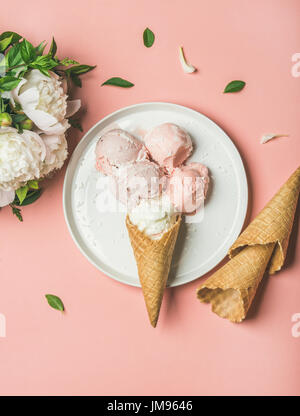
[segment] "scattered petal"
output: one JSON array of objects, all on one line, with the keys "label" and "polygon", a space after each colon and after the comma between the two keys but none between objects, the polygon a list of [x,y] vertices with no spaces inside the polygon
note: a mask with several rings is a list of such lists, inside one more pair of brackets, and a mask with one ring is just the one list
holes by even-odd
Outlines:
[{"label": "scattered petal", "polygon": [[260,141],[261,144],[267,143],[269,141],[275,138],[282,137],[287,137],[290,135],[286,134],[266,134],[264,135],[263,135]]},{"label": "scattered petal", "polygon": [[183,48],[181,47],[179,47],[179,56],[182,67],[185,73],[192,73],[196,71],[196,68],[190,64],[187,63],[184,55]]}]

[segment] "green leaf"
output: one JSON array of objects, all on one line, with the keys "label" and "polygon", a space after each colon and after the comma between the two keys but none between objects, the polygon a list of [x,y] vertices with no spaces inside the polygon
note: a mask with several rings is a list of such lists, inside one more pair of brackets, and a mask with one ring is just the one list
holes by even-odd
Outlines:
[{"label": "green leaf", "polygon": [[74,74],[71,73],[70,76],[71,79],[75,86],[82,88],[80,87],[82,87],[82,83],[81,80],[78,75]]},{"label": "green leaf", "polygon": [[20,206],[24,206],[29,205],[35,202],[41,195],[41,189],[33,190],[30,189],[27,193],[26,197],[22,203],[20,203],[19,198],[16,196],[15,200],[13,202],[14,205]]},{"label": "green leaf", "polygon": [[45,296],[47,300],[49,305],[53,308],[57,310],[64,311],[64,307],[63,303],[60,298],[54,295],[50,294],[46,294]]},{"label": "green leaf", "polygon": [[6,112],[7,105],[4,100],[1,96],[0,94],[0,113],[2,113]]},{"label": "green leaf", "polygon": [[5,91],[10,91],[16,87],[18,84],[22,80],[12,76],[6,76],[0,79],[0,90]]},{"label": "green leaf", "polygon": [[237,92],[241,90],[245,87],[246,83],[244,81],[238,80],[234,80],[227,84],[227,85],[224,90],[224,93],[228,93]]},{"label": "green leaf", "polygon": [[48,69],[44,68],[43,67],[39,65],[35,65],[34,68],[37,69],[43,74],[48,77],[50,77],[50,73],[49,73]]},{"label": "green leaf", "polygon": [[75,65],[65,71],[69,74],[74,74],[78,75],[86,73],[94,69],[97,66],[83,65]]},{"label": "green leaf", "polygon": [[29,180],[27,184],[30,189],[39,189],[39,184],[37,180]]},{"label": "green leaf", "polygon": [[15,32],[7,31],[5,32],[3,32],[0,36],[0,40],[7,38],[12,36],[11,44],[14,44],[18,42],[18,41],[23,37]]},{"label": "green leaf", "polygon": [[48,54],[49,56],[53,58],[54,57],[55,57],[57,50],[57,45],[53,36],[52,40]]},{"label": "green leaf", "polygon": [[15,215],[16,215],[20,222],[23,222],[23,219],[21,214],[21,210],[18,208],[17,208],[11,204],[10,205],[12,209],[12,213]]},{"label": "green leaf", "polygon": [[11,44],[12,38],[13,38],[12,35],[10,36],[5,38],[1,40],[0,41],[0,51],[1,53],[5,51]]},{"label": "green leaf", "polygon": [[68,119],[69,122],[72,127],[77,129],[81,131],[82,133],[83,131],[83,129],[78,119]]},{"label": "green leaf", "polygon": [[40,56],[42,55],[47,44],[45,40],[43,41],[36,47],[35,48],[36,53],[39,57]]},{"label": "green leaf", "polygon": [[143,33],[143,37],[144,45],[148,48],[152,46],[154,42],[155,38],[155,36],[153,32],[148,28],[146,28]]},{"label": "green leaf", "polygon": [[11,114],[12,119],[14,124],[17,124],[27,119],[27,116],[24,114]]},{"label": "green leaf", "polygon": [[26,185],[16,190],[16,194],[19,200],[20,204],[21,206],[23,202],[26,197],[27,193],[29,189],[30,188]]},{"label": "green leaf", "polygon": [[119,77],[113,77],[104,82],[101,86],[107,85],[111,85],[120,87],[125,88],[129,88],[134,86],[134,84],[130,82]]},{"label": "green leaf", "polygon": [[34,60],[36,56],[36,52],[35,49],[32,44],[25,39],[21,42],[20,47],[21,55],[25,63],[30,63]]},{"label": "green leaf", "polygon": [[79,64],[80,63],[72,59],[65,57],[67,58],[65,58],[59,62],[59,66],[60,65],[66,66]]},{"label": "green leaf", "polygon": [[35,61],[30,64],[29,66],[37,69],[42,68],[49,70],[57,66],[57,62],[47,55],[43,55],[45,56],[38,56]]},{"label": "green leaf", "polygon": [[18,65],[23,64],[24,62],[22,58],[20,50],[21,46],[20,45],[22,44],[17,44],[12,47],[9,50],[6,55],[7,64],[9,68]]}]

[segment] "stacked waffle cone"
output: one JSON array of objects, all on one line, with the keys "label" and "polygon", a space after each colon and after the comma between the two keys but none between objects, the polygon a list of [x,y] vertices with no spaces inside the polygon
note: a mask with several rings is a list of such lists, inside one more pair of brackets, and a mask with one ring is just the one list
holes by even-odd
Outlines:
[{"label": "stacked waffle cone", "polygon": [[181,216],[178,216],[175,224],[158,239],[153,239],[148,236],[139,230],[137,226],[131,223],[128,215],[126,218],[126,225],[130,239],[138,269],[138,273],[149,318],[152,326],[156,327],[164,291],[166,286],[175,245],[177,238],[181,220]]},{"label": "stacked waffle cone", "polygon": [[265,207],[244,231],[230,249],[228,254],[231,260],[209,278],[197,290],[197,297],[202,302],[211,303],[213,312],[233,322],[241,322],[246,316],[260,282],[266,272],[272,274],[280,270],[284,263],[300,190],[300,166]]}]

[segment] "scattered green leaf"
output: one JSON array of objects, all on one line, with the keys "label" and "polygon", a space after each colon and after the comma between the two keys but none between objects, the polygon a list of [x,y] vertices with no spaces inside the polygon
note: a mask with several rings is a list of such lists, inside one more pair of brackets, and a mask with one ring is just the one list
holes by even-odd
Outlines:
[{"label": "scattered green leaf", "polygon": [[129,88],[134,86],[134,84],[130,82],[119,77],[113,77],[104,82],[101,86],[108,85],[116,86],[124,88]]},{"label": "scattered green leaf", "polygon": [[49,305],[53,308],[57,310],[64,311],[64,307],[63,303],[59,297],[55,295],[50,294],[46,294],[45,296]]},{"label": "scattered green leaf", "polygon": [[237,92],[241,90],[245,87],[246,83],[244,81],[238,80],[234,80],[227,84],[227,85],[224,90],[224,93],[228,93]]},{"label": "scattered green leaf", "polygon": [[155,38],[155,36],[153,32],[148,28],[146,28],[143,33],[143,37],[144,45],[148,48],[152,46],[154,42]]}]

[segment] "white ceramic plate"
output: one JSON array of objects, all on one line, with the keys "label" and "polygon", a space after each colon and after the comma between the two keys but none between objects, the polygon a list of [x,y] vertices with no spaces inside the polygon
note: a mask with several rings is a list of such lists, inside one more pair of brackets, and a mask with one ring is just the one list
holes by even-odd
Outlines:
[{"label": "white ceramic plate", "polygon": [[190,161],[198,161],[208,166],[211,177],[211,188],[203,211],[203,220],[195,223],[182,223],[175,249],[168,285],[173,286],[184,284],[198,278],[211,270],[224,258],[228,250],[239,234],[243,225],[247,209],[248,196],[247,179],[241,158],[235,146],[223,130],[207,117],[189,108],[169,103],[157,103],[153,102],[134,105],[115,112],[102,119],[87,132],[76,148],[69,163],[64,182],[63,199],[65,218],[71,234],[80,251],[99,269],[107,275],[121,282],[135,286],[140,286],[135,262],[125,224],[125,212],[101,212],[104,199],[109,197],[99,184],[100,174],[96,171],[94,151],[96,143],[103,130],[119,127],[138,137],[144,131],[163,122],[172,122],[186,129],[191,135],[194,146],[194,151]]}]

